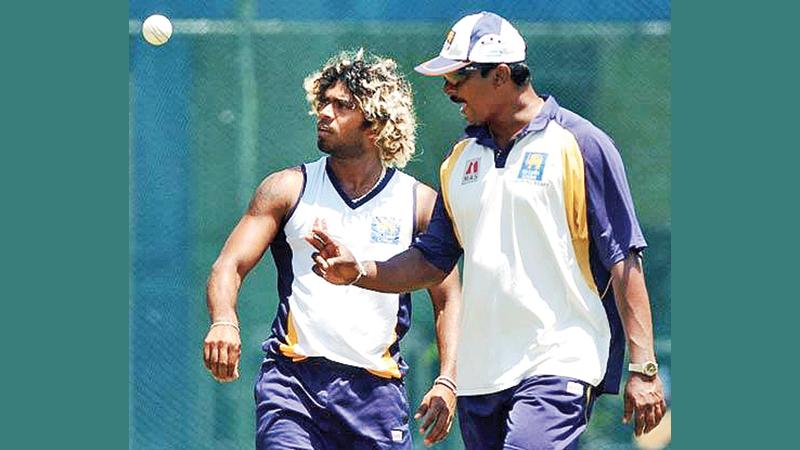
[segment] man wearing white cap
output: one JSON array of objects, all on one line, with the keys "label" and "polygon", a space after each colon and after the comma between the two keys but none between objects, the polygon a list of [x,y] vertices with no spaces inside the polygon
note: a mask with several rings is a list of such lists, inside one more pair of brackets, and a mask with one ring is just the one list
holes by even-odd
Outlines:
[{"label": "man wearing white cap", "polygon": [[662,384],[658,375],[653,344],[651,312],[640,257],[646,245],[636,216],[621,158],[611,139],[589,121],[558,105],[553,97],[539,96],[533,89],[525,61],[526,42],[509,22],[496,14],[484,12],[461,18],[448,33],[440,55],[415,68],[424,75],[444,77],[444,92],[458,105],[470,126],[440,167],[440,191],[429,229],[415,240],[410,249],[384,262],[357,261],[347,249],[318,229],[310,241],[317,249],[314,272],[335,284],[355,283],[362,288],[401,293],[440,281],[464,255],[463,305],[458,358],[458,413],[464,442],[469,449],[576,449],[597,395],[619,391],[626,339],[631,363],[625,390],[623,422],[635,417],[636,436],[655,427],[666,410]]}]

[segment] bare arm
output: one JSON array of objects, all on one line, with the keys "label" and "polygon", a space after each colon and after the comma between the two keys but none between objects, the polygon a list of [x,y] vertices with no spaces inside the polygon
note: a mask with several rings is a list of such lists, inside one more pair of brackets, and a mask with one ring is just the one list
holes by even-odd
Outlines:
[{"label": "bare arm", "polygon": [[381,292],[390,292],[395,293],[406,292],[426,288],[431,288],[444,280],[447,274],[430,263],[417,248],[412,247],[384,262],[367,261],[363,264],[366,274],[355,284],[360,287]]},{"label": "bare arm", "polygon": [[[457,343],[461,310],[461,287],[458,267],[456,267],[446,276],[442,282],[431,287],[428,290],[432,303],[436,328],[437,342],[440,360],[440,375],[456,380],[456,363]],[[437,193],[425,184],[419,184],[417,192],[417,203],[418,207],[417,216],[417,229],[421,232],[426,231],[432,216]]]},{"label": "bare arm", "polygon": [[[456,266],[442,282],[427,289],[432,301],[439,357],[439,375],[455,382],[456,378],[456,358],[461,308],[461,288],[459,278],[459,271]],[[455,413],[456,399],[455,392],[443,384],[434,384],[424,397],[415,415],[415,419],[422,419],[419,432],[427,435],[424,440],[425,445],[433,445],[446,437],[450,430]],[[430,220],[436,197],[436,192],[421,183],[417,190],[417,228],[421,233],[426,230]]]},{"label": "bare arm", "polygon": [[[418,241],[420,247],[414,246],[386,261],[380,262],[371,261],[363,262],[357,261],[348,248],[332,239],[324,230],[314,227],[305,240],[317,251],[312,254],[314,265],[311,270],[332,284],[343,285],[355,284],[360,287],[380,292],[397,293],[408,292],[422,288],[429,288],[441,282],[462,254],[462,249],[458,243],[453,224],[442,199],[426,186],[419,184],[417,191],[419,210],[425,210],[425,227],[417,221],[418,229],[432,228]],[[433,253],[423,255],[421,247]],[[432,263],[426,257],[433,257]]]},{"label": "bare arm", "polygon": [[[623,260],[611,267],[612,283],[617,304],[625,331],[630,361],[636,363],[655,360],[651,310],[640,256],[632,252]],[[623,421],[627,423],[635,412],[636,423],[634,429],[637,436],[654,428],[660,421],[666,411],[666,405],[664,401],[663,386],[659,376],[649,377],[636,373],[630,373],[625,388]]]},{"label": "bare arm", "polygon": [[[429,288],[444,280],[447,274],[428,262],[417,248],[412,247],[383,262],[368,261],[359,263],[348,249],[333,239],[323,230],[314,228],[311,236],[306,237],[306,241],[318,251],[313,256],[315,265],[311,269],[318,275],[333,284],[341,285],[354,284],[359,287],[380,292],[393,293],[402,293],[424,288]],[[359,278],[359,264],[363,266],[364,272]]]},{"label": "bare arm", "polygon": [[641,259],[635,254],[630,254],[627,258],[614,265],[611,269],[613,287],[618,308],[622,318],[627,340],[629,354],[631,361],[636,362],[655,360],[651,312],[649,298],[646,288]]},{"label": "bare arm", "polygon": [[298,196],[302,185],[302,173],[297,169],[288,169],[269,176],[260,184],[253,197],[247,210],[228,238],[221,252],[213,265],[207,283],[207,304],[212,324],[226,323],[226,325],[212,326],[204,341],[204,359],[207,367],[217,381],[232,381],[238,378],[238,365],[240,353],[240,342],[236,306],[239,289],[245,277],[261,258],[277,233],[281,221]]}]

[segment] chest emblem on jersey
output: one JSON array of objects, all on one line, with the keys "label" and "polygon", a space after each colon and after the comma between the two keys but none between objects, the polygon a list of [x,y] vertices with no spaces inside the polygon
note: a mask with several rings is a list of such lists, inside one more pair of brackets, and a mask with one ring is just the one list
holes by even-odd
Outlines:
[{"label": "chest emblem on jersey", "polygon": [[372,218],[371,229],[371,242],[376,243],[392,244],[396,245],[400,243],[400,221],[397,217],[377,216]]},{"label": "chest emblem on jersey", "polygon": [[479,169],[479,158],[475,158],[467,161],[465,170],[463,174],[462,181],[461,185],[474,182],[478,179]]},{"label": "chest emblem on jersey", "polygon": [[541,181],[545,167],[548,154],[536,152],[527,152],[524,156],[517,178],[522,180]]}]

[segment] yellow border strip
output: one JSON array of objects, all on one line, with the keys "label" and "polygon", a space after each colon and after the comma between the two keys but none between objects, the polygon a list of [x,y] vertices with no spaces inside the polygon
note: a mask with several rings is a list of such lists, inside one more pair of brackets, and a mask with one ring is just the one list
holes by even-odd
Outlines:
[{"label": "yellow border strip", "polygon": [[463,249],[464,244],[457,226],[450,204],[450,197],[449,193],[450,187],[450,177],[461,155],[469,142],[469,140],[465,139],[455,145],[451,154],[442,164],[440,168],[440,182],[443,200],[446,210],[451,219],[456,236]]},{"label": "yellow border strip", "polygon": [[581,272],[587,283],[594,291],[599,293],[591,272],[589,257],[589,237],[584,166],[583,158],[575,138],[570,134],[570,140],[562,153],[564,177],[563,183],[566,217],[570,232],[573,246]]},{"label": "yellow border strip", "polygon": [[298,339],[291,311],[289,311],[287,317],[287,337],[286,335],[287,344],[280,343],[279,347],[280,351],[286,356],[290,358],[295,362],[307,359],[307,356],[298,353],[296,350]]},{"label": "yellow border strip", "polygon": [[381,361],[386,368],[382,370],[366,369],[369,372],[377,376],[384,378],[401,378],[401,374],[398,366],[395,360],[391,357],[390,350],[391,346],[396,342],[397,338],[396,332],[393,332],[393,337],[385,352],[382,357]]}]

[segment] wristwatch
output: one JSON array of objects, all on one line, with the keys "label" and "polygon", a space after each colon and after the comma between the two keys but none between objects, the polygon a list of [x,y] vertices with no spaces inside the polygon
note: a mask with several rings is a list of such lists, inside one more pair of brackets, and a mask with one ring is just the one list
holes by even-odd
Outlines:
[{"label": "wristwatch", "polygon": [[628,367],[628,372],[634,372],[643,374],[650,377],[655,376],[658,372],[658,364],[654,361],[646,361],[642,363],[630,363]]}]

